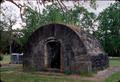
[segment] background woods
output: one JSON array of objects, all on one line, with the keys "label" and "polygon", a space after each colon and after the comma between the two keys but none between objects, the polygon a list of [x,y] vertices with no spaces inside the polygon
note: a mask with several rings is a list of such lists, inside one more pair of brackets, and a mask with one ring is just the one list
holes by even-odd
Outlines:
[{"label": "background woods", "polygon": [[[120,2],[117,1],[113,4],[101,12],[98,16],[95,14],[89,11],[80,4],[82,2],[74,1],[73,2],[74,6],[73,7],[69,7],[64,4],[68,2],[58,0],[54,1],[55,0],[35,0],[36,4],[36,6],[34,6],[34,3],[29,0],[21,2],[23,1],[19,0],[18,1],[12,0],[7,0],[5,1],[3,0],[1,4],[0,15],[1,15],[0,24],[0,53],[5,53],[5,52],[9,53],[16,52],[21,52],[23,51],[23,47],[26,42],[31,34],[32,33],[41,26],[50,23],[61,23],[73,25],[78,26],[92,34],[96,36],[100,41],[102,45],[105,50],[109,55],[110,56],[120,56],[120,23],[119,25],[120,19]],[[18,20],[15,14],[11,14],[4,11],[6,11],[12,10],[7,6],[5,7],[1,5],[8,1],[12,3],[18,8],[21,21],[22,21],[21,26],[24,28],[20,29],[13,29],[13,26]],[[89,3],[89,4],[92,8],[96,9],[96,0],[90,0]],[[89,1],[85,0],[84,1],[84,3],[87,3]]]}]

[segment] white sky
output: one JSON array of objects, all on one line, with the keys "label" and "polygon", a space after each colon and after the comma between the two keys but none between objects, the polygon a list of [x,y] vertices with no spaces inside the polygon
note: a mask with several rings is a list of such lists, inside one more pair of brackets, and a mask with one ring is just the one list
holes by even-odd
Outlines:
[{"label": "white sky", "polygon": [[[9,2],[5,1],[7,2],[5,2],[0,6],[5,7],[6,5],[9,9],[10,10],[5,12],[6,14],[10,14],[10,15],[15,17],[17,21],[17,22],[13,27],[13,29],[20,28],[21,28],[22,21],[21,20],[20,15],[19,8],[18,8],[13,4]],[[96,15],[100,15],[98,14],[103,11],[103,9],[107,8],[107,7],[111,5],[109,4],[116,2],[114,1],[106,1],[108,0],[102,1],[103,0],[99,1],[96,0],[96,5],[97,9],[96,10],[90,7],[89,3],[87,2],[83,3],[85,2],[81,2],[81,6],[82,4],[84,8],[85,7],[89,12],[92,12],[96,14]],[[73,7],[73,4],[70,0],[69,2],[65,2],[65,5],[69,7]],[[34,4],[32,5],[35,5],[35,1],[31,2]],[[45,7],[41,6],[41,10],[42,9]]]}]

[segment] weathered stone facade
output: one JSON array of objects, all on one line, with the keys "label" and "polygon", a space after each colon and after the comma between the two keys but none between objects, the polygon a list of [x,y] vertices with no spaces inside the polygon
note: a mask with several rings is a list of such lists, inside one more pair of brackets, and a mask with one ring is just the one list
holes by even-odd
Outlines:
[{"label": "weathered stone facade", "polygon": [[100,45],[100,44],[96,38],[88,33],[87,33],[78,27],[69,26],[60,24],[49,24],[41,27],[32,34],[29,39],[25,49],[26,49],[23,56],[23,66],[24,70],[33,70],[39,71],[46,70],[46,71],[51,69],[55,70],[56,69],[62,72],[67,70],[68,71],[89,71],[101,69],[108,67],[108,58],[104,51],[102,49]]}]

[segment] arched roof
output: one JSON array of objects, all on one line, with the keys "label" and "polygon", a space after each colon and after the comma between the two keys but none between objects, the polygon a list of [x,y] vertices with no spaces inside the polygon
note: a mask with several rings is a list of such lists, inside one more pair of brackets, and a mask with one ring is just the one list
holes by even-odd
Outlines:
[{"label": "arched roof", "polygon": [[67,26],[75,32],[76,32],[76,33],[82,41],[86,47],[86,48],[88,52],[88,54],[95,55],[102,54],[100,53],[105,53],[102,48],[102,47],[100,43],[96,38],[94,38],[96,37],[91,34],[85,31],[81,28],[76,26],[70,25],[72,26],[68,25]]},{"label": "arched roof", "polygon": [[99,42],[94,36],[84,31],[82,28],[74,26],[70,25],[72,26],[68,25],[61,24],[55,23],[51,23],[53,24],[50,24],[42,26],[39,28],[34,32],[33,33],[30,37],[29,39],[30,41],[34,39],[38,34],[41,34],[39,33],[40,31],[41,30],[46,27],[50,27],[47,29],[46,30],[46,34],[47,36],[47,31],[49,31],[49,28],[53,26],[56,28],[59,26],[65,28],[72,30],[79,38],[80,42],[81,40],[82,42],[85,46],[87,50],[87,53],[91,55],[97,55],[101,53],[103,53],[103,51]]},{"label": "arched roof", "polygon": [[[37,70],[47,69],[46,68],[47,65],[48,67],[48,62],[52,59],[48,58],[50,57],[50,54],[48,53],[54,54],[52,53],[57,51],[51,51],[52,47],[54,50],[56,48],[60,50],[60,59],[61,63],[60,70],[89,70],[87,71],[92,70],[91,67],[96,68],[98,67],[96,63],[94,62],[97,61],[99,64],[100,62],[103,66],[106,65],[107,65],[106,59],[107,57],[104,52],[101,48],[99,41],[92,35],[86,32],[79,27],[72,26],[61,24],[54,23],[50,24],[42,26],[39,28],[34,32],[32,34],[29,38],[27,43],[26,46],[25,51],[23,57],[23,64],[24,70],[28,70],[34,68]],[[60,46],[58,47],[53,47],[54,46],[48,47],[48,45],[46,45],[50,42],[56,42],[60,43]],[[96,60],[96,58],[97,56],[98,60]],[[100,56],[101,59],[99,59],[99,56]],[[49,49],[50,47],[50,51],[49,53]],[[104,57],[104,62],[103,60]],[[55,43],[54,45],[56,45]]]}]

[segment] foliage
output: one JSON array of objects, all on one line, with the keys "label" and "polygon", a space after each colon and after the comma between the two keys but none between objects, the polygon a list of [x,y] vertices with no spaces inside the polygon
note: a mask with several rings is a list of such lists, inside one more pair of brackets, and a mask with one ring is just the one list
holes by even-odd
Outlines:
[{"label": "foliage", "polygon": [[[86,31],[91,31],[89,30],[93,29],[93,23],[96,16],[92,13],[90,13],[84,8],[79,5],[75,5],[75,7],[74,8],[65,10],[64,8],[60,8],[57,3],[53,3],[52,5],[48,5],[45,9],[43,9],[42,13],[38,12],[38,11],[33,9],[29,7],[27,7],[26,12],[26,26],[23,30],[24,35],[21,39],[24,45],[28,39],[28,38],[31,34],[33,32],[38,28],[43,25],[51,23],[60,23],[71,24],[75,25],[80,26],[84,29],[88,30]],[[80,17],[81,19],[78,18]]]},{"label": "foliage", "polygon": [[4,60],[3,59],[3,56],[1,54],[0,56],[0,61]]},{"label": "foliage", "polygon": [[3,55],[1,55],[2,57],[2,61],[0,61],[1,64],[9,64],[10,62],[10,55],[1,54]]},{"label": "foliage", "polygon": [[7,50],[8,45],[9,46],[8,42],[9,44],[10,37],[9,33],[6,31],[4,30],[7,28],[8,24],[4,21],[0,20],[0,54]]},{"label": "foliage", "polygon": [[[12,3],[17,7],[19,8],[20,16],[23,22],[24,22],[24,19],[26,19],[26,28],[23,29],[21,33],[23,33],[22,37],[19,37],[18,33],[16,33],[17,35],[17,37],[14,37],[13,32],[12,26],[16,23],[17,19],[17,17],[15,13],[12,11],[14,11],[14,7],[13,9],[9,6],[2,6],[2,4],[6,1],[4,0],[3,1],[1,4],[1,7],[0,14],[2,21],[0,19],[0,26],[1,24],[0,33],[0,53],[8,52],[9,51],[11,53],[13,49],[12,50],[13,46],[12,46],[14,42],[21,46],[22,45],[23,46],[26,42],[31,34],[33,32],[39,27],[42,25],[54,22],[60,23],[71,24],[81,25],[81,27],[85,27],[89,28],[91,26],[88,25],[91,25],[92,25],[92,20],[91,18],[93,14],[88,12],[87,10],[82,7],[76,6],[75,9],[67,10],[69,9],[64,9],[65,5],[62,1],[58,1],[58,0],[56,2],[53,0],[54,1],[49,1],[53,4],[51,5],[46,6],[44,5],[48,2],[42,1],[40,4],[38,0],[35,0],[38,7],[42,4],[43,4],[45,8],[42,12],[43,13],[38,12],[37,8],[36,10],[32,9],[32,5],[33,6],[31,1],[27,1],[24,3],[23,1],[23,4],[15,2],[14,0],[6,0]],[[91,7],[95,6],[95,0],[90,0],[90,3]],[[78,14],[84,15],[82,19],[80,20],[78,19],[80,15]],[[21,47],[20,48],[16,51],[21,51]],[[28,4],[29,6],[26,10],[26,7]],[[74,0],[73,3],[76,3]],[[6,36],[7,37],[2,37],[2,36]],[[4,30],[6,31],[3,31]]]},{"label": "foliage", "polygon": [[[15,18],[17,18],[15,14],[11,14],[12,12],[15,10],[13,8],[12,9],[9,7],[11,6],[6,7],[8,6],[2,6],[1,4],[0,15],[1,19],[0,20],[0,53],[4,53],[7,52],[12,53],[12,45],[13,41],[17,42],[18,44],[18,39],[16,38],[18,38],[16,32],[15,33],[12,27],[16,22],[18,20]],[[11,12],[10,14],[9,12],[8,14],[8,10],[10,12]],[[10,10],[12,10],[13,9],[14,10],[13,11]],[[15,35],[16,37],[14,37]]]},{"label": "foliage", "polygon": [[[32,4],[34,3],[30,0],[28,0],[24,2],[20,3],[13,0],[7,0],[8,1],[12,3],[18,8],[19,8],[20,16],[23,22],[24,22],[25,9],[26,11],[25,7],[28,5],[32,7],[33,6],[34,7]],[[35,0],[33,1],[37,3],[36,4],[39,8],[40,5],[44,5],[44,6],[48,3],[52,3],[56,2],[59,3],[60,6],[63,6],[61,5],[62,3],[65,7],[65,4],[63,2],[65,1],[59,0],[44,0],[38,1],[40,0]],[[89,2],[89,4],[92,8],[96,9],[96,0],[90,0],[86,1],[88,0],[82,0],[85,2]],[[0,4],[4,3],[6,0],[3,0],[2,0]],[[74,0],[71,2],[76,3],[76,0],[74,2]],[[65,2],[70,1],[72,0],[68,0]],[[23,0],[18,0],[21,1]],[[80,3],[81,3],[81,2],[80,1]]]},{"label": "foliage", "polygon": [[[10,41],[12,36],[12,44],[11,45],[12,46],[12,51],[14,51],[15,54],[15,50],[16,50],[16,52],[19,52],[20,51],[21,42],[19,41],[20,35],[18,32],[14,32],[19,30],[13,30],[12,35],[10,35],[10,32],[6,30],[1,30],[1,32],[0,32],[0,53],[9,53],[9,48],[10,48]],[[19,46],[18,48],[17,46]],[[16,49],[14,50],[14,49]]]},{"label": "foliage", "polygon": [[10,36],[8,32],[2,31],[1,30],[1,34],[0,45],[0,53],[4,53],[6,51],[10,51],[6,48],[10,45],[8,44],[9,42]]},{"label": "foliage", "polygon": [[98,31],[96,33],[96,37],[98,37],[98,40],[99,38],[106,52],[111,56],[120,56],[120,3],[118,2],[117,2],[115,3],[106,9],[101,13],[100,14],[98,18],[99,24]]}]

